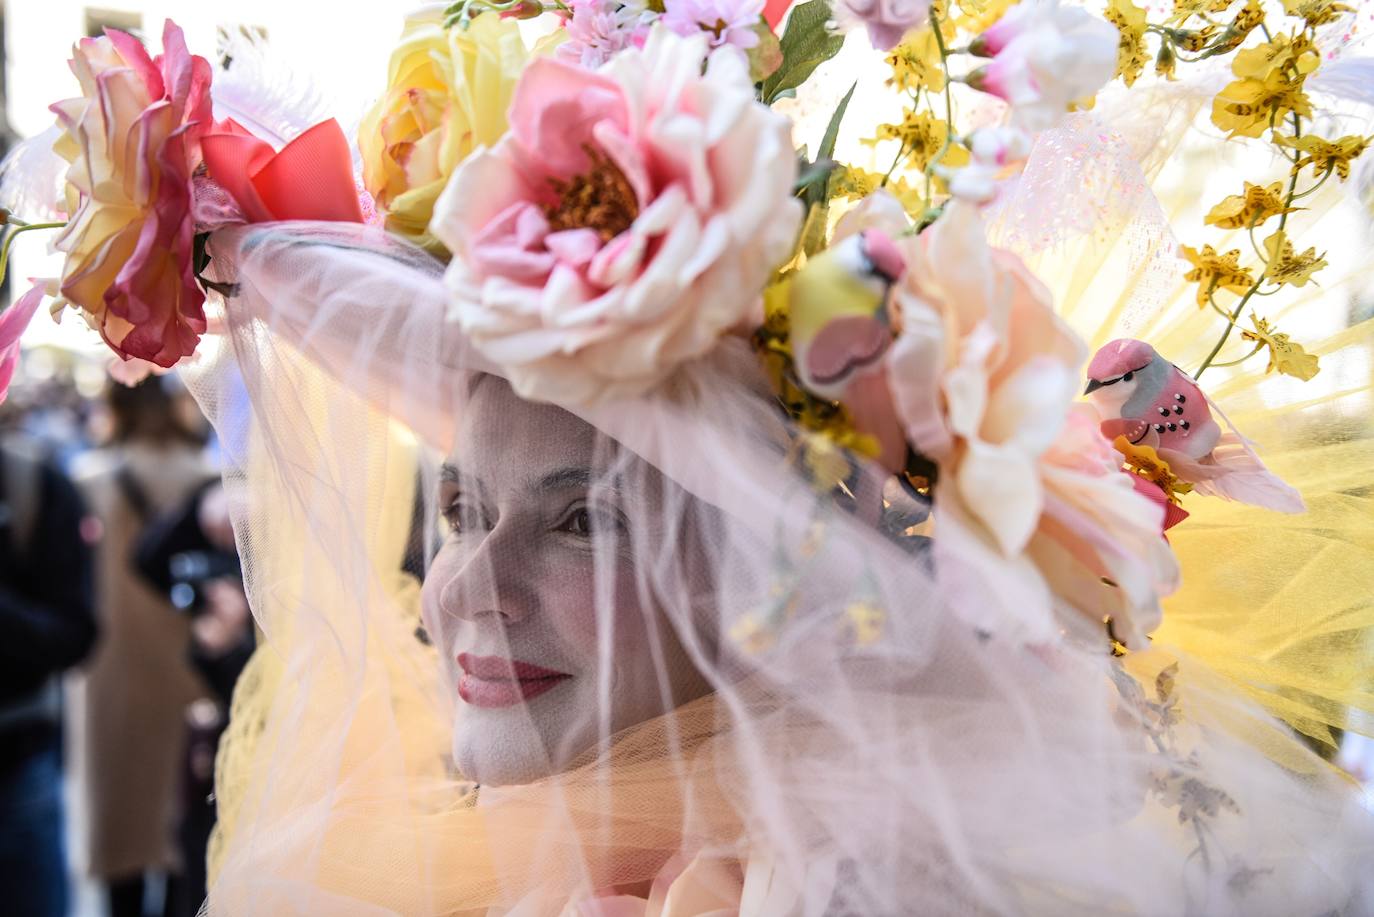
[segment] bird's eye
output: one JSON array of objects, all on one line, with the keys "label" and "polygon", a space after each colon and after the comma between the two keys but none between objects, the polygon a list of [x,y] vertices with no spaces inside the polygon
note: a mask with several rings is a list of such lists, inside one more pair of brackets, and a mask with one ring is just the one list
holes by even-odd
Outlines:
[{"label": "bird's eye", "polygon": [[1133,371],[1128,371],[1121,377],[1121,381],[1126,382],[1130,382],[1133,377]]}]

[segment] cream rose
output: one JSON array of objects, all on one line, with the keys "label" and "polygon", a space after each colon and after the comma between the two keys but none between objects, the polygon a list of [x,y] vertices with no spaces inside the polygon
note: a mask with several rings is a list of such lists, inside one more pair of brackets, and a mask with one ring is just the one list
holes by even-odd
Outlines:
[{"label": "cream rose", "polygon": [[427,231],[436,200],[459,163],[478,147],[493,145],[507,130],[506,114],[515,85],[526,62],[526,52],[515,20],[487,13],[474,18],[468,29],[444,29],[442,8],[432,6],[407,18],[400,42],[390,57],[387,90],[360,123],[359,140],[365,187],[372,194],[390,230],[441,256],[446,249]]},{"label": "cream rose", "polygon": [[888,356],[888,381],[909,442],[940,468],[935,493],[935,543],[938,575],[960,598],[957,603],[979,628],[1031,642],[1050,642],[1066,629],[1099,638],[1107,615],[1116,636],[1136,648],[1160,621],[1159,599],[1176,587],[1177,571],[1174,555],[1160,535],[1161,509],[1139,494],[1097,426],[1091,407],[1074,403],[1085,347],[1055,314],[1048,292],[1014,255],[988,247],[976,206],[956,200],[928,231],[905,240],[908,270],[895,293],[903,327]]}]

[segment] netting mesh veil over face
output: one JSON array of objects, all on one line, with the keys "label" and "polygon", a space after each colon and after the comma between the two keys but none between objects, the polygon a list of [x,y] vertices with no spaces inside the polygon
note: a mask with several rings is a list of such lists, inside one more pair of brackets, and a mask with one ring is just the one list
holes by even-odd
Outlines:
[{"label": "netting mesh veil over face", "polygon": [[[131,372],[179,366],[220,434],[245,586],[263,640],[239,682],[219,760],[207,914],[452,915],[1320,915],[1374,914],[1374,819],[1346,776],[1324,760],[1343,728],[1374,735],[1374,506],[1369,327],[1353,316],[1367,285],[1317,239],[1369,221],[1371,80],[1351,5],[1327,0],[1175,1],[1172,12],[1054,0],[571,0],[460,0],[407,15],[382,88],[352,141],[319,94],[246,33],[231,35],[217,69],[168,21],[159,55],[122,31],[78,42],[70,62],[80,93],[53,105],[58,134],[0,165],[0,220],[18,234],[51,229],[64,265],[0,314],[0,398],[18,362],[18,336],[45,299],[80,312]],[[53,198],[44,156],[62,160],[62,204]]]},{"label": "netting mesh veil over face", "polygon": [[[1316,913],[1355,901],[1355,864],[1368,853],[1368,824],[1338,778],[1241,693],[1180,651],[1156,680],[1152,653],[1134,655],[1134,678],[1098,643],[1069,640],[1028,649],[962,622],[937,584],[915,504],[892,498],[880,513],[856,512],[816,486],[790,454],[796,445],[745,342],[728,340],[647,397],[570,409],[522,400],[447,319],[440,265],[376,229],[299,223],[226,231],[212,239],[216,269],[235,285],[223,358],[195,383],[215,422],[242,435],[243,461],[231,474],[248,585],[267,643],[237,696],[234,729],[222,762],[223,815],[209,913],[556,913],[579,902],[607,913],[701,913],[738,907],[748,913],[1101,913],[1105,906],[1144,913]],[[860,466],[848,484],[853,492],[882,492],[882,473]],[[246,412],[219,382],[240,366],[250,408]],[[1256,748],[1288,748],[1277,763]]]}]

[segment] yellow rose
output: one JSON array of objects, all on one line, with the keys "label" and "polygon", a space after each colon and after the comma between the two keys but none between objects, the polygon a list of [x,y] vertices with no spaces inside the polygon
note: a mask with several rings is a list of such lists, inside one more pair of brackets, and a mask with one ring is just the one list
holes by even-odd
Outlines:
[{"label": "yellow rose", "polygon": [[442,11],[433,8],[408,16],[400,43],[390,57],[387,91],[361,122],[359,138],[365,185],[386,217],[388,229],[443,257],[448,251],[427,231],[435,201],[459,163],[478,147],[493,145],[507,130],[506,114],[513,91],[528,56],[515,21],[490,14],[477,15],[466,31],[458,27],[444,30]]}]

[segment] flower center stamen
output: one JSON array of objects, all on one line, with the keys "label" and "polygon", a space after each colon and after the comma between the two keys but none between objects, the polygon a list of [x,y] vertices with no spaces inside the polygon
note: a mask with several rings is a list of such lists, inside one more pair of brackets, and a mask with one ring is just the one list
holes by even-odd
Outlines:
[{"label": "flower center stamen", "polygon": [[549,177],[548,182],[558,196],[558,202],[545,211],[552,232],[586,228],[596,231],[604,243],[631,227],[639,212],[637,197],[627,177],[609,157],[589,144],[583,144],[590,163],[589,171],[565,181]]}]

